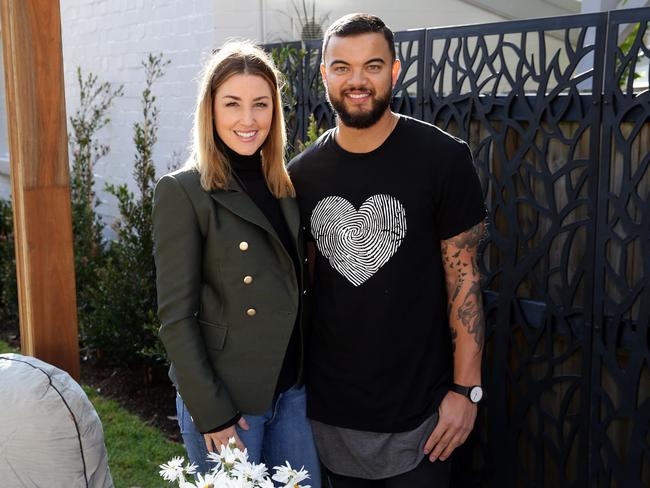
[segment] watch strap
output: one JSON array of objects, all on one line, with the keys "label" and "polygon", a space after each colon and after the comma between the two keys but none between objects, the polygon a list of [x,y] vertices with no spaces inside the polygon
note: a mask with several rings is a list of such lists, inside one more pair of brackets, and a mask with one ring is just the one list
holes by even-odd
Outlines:
[{"label": "watch strap", "polygon": [[452,383],[450,390],[453,391],[469,398],[469,394],[472,387],[470,386],[465,386],[459,385],[455,383]]}]

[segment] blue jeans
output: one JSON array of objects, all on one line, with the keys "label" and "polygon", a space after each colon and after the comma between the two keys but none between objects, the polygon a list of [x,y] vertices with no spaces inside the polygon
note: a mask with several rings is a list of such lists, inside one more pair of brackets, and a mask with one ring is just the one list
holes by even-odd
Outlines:
[{"label": "blue jeans", "polygon": [[[244,431],[237,425],[237,433],[248,450],[249,460],[254,463],[264,462],[272,475],[274,466],[284,465],[286,460],[296,469],[303,467],[309,471],[310,478],[308,484],[315,488],[321,488],[320,465],[313,439],[310,423],[306,416],[306,402],[304,385],[301,389],[294,386],[278,396],[275,402],[261,415],[243,415],[249,426],[249,431]],[[202,434],[198,432],[180,396],[177,394],[176,401],[178,421],[183,439],[190,461],[198,465],[198,472],[207,473],[215,465],[206,461],[208,451]]]}]

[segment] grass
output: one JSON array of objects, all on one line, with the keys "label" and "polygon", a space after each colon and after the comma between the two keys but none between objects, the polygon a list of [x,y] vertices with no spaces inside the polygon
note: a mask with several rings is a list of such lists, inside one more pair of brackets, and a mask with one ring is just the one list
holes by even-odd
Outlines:
[{"label": "grass", "polygon": [[18,350],[13,348],[6,342],[2,340],[0,340],[0,354],[9,353],[16,353],[20,352]]},{"label": "grass", "polygon": [[[162,432],[155,428],[147,425],[138,417],[130,413],[120,406],[116,401],[107,399],[98,394],[94,389],[84,386],[84,390],[95,408],[102,422],[108,455],[109,467],[116,488],[157,488],[170,485],[158,475],[159,465],[166,462],[175,456],[186,456],[183,445],[169,441]],[[20,351],[9,346],[7,342],[0,340],[0,354]]]},{"label": "grass", "polygon": [[133,487],[146,488],[160,487],[167,484],[158,474],[160,464],[164,463],[175,456],[186,456],[182,444],[171,442],[157,429],[147,425],[138,417],[126,411],[117,402],[103,398],[95,390],[84,386],[84,390],[95,407],[104,427],[105,442],[108,452],[110,469],[116,488],[129,488]]}]

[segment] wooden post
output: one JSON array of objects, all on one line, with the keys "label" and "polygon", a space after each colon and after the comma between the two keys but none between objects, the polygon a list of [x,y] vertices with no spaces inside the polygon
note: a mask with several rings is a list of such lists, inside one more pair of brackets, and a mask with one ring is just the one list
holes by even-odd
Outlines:
[{"label": "wooden post", "polygon": [[79,380],[79,360],[69,176],[59,0],[1,0],[0,13],[3,48],[14,217],[22,354],[35,356],[64,370]]}]

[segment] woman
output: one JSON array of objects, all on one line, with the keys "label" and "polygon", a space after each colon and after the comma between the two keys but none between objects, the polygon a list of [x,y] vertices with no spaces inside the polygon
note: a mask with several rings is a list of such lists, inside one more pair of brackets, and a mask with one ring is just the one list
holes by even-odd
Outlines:
[{"label": "woman", "polygon": [[164,176],[157,184],[153,212],[160,334],[171,362],[170,375],[178,390],[177,403],[178,420],[189,457],[204,473],[210,467],[206,462],[207,450],[217,450],[233,436],[241,449],[247,447],[251,462],[264,462],[270,467],[289,461],[295,468],[303,466],[310,471],[312,486],[320,487],[319,466],[305,409],[302,375],[303,354],[302,299],[303,248],[293,187],[284,166],[285,132],[277,71],[265,53],[249,43],[228,43],[208,61],[201,81],[193,126],[193,152],[185,168]]}]

